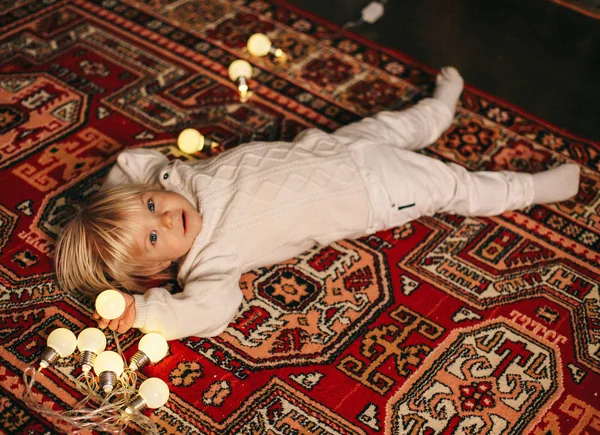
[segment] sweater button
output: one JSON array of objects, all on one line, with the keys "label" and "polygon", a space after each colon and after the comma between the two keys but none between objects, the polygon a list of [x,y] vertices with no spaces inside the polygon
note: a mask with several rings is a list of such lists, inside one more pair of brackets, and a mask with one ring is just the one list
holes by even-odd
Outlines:
[{"label": "sweater button", "polygon": [[169,176],[169,175],[168,173],[164,173],[163,178],[165,180],[167,180]]}]

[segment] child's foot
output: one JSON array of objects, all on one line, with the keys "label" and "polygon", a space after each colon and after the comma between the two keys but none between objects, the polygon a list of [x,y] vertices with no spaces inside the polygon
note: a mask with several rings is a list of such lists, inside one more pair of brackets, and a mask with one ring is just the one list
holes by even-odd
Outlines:
[{"label": "child's foot", "polygon": [[455,112],[457,103],[463,88],[464,81],[462,77],[456,68],[449,66],[442,68],[436,79],[436,88],[433,94],[433,98],[440,100],[448,106],[452,113]]},{"label": "child's foot", "polygon": [[570,198],[577,194],[579,187],[580,167],[575,164],[566,164],[532,175],[533,179],[534,194],[533,203],[536,204],[559,202]]}]

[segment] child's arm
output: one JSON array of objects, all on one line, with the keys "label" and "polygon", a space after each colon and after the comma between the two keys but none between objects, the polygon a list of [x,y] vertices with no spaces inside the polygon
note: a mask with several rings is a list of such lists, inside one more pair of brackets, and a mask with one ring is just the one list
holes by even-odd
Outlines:
[{"label": "child's arm", "polygon": [[140,148],[138,149],[126,150],[119,154],[116,163],[110,171],[102,187],[106,188],[129,184],[152,184],[158,182],[158,172],[169,162],[166,156],[157,151]]},{"label": "child's arm", "polygon": [[171,295],[165,288],[152,288],[142,295],[134,295],[136,312],[134,326],[145,332],[158,332],[168,340],[192,336],[208,337],[217,335],[225,329],[239,308],[242,298],[239,282],[241,271],[237,256],[218,254],[219,249],[209,247],[203,251],[192,270],[182,293]]}]

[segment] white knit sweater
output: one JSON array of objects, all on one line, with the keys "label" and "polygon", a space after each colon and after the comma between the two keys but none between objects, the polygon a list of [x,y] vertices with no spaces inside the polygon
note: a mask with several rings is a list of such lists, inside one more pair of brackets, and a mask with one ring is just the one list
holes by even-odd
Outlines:
[{"label": "white knit sweater", "polygon": [[[190,163],[177,161],[169,163],[165,156],[155,151],[140,149],[122,152],[105,182],[105,186],[133,183],[160,183],[164,189],[181,194],[197,207],[203,218],[203,226],[186,257],[181,259],[178,279],[184,292],[172,295],[164,288],[152,288],[142,295],[135,295],[136,317],[134,325],[144,332],[159,332],[169,340],[189,336],[214,336],[223,331],[237,312],[242,296],[239,286],[241,273],[256,267],[268,265],[296,256],[316,243],[324,245],[343,238],[352,238],[405,222],[415,217],[409,213],[398,217],[392,211],[396,206],[390,198],[381,169],[392,164],[387,161],[390,154],[385,145],[408,149],[419,149],[433,142],[450,123],[454,114],[441,100],[424,99],[411,109],[398,112],[385,111],[342,128],[331,134],[312,129],[305,131],[291,143],[278,142],[245,144],[210,159]],[[418,178],[397,161],[398,167],[390,168],[390,172],[403,175],[392,186],[394,190],[407,191],[411,203],[420,189]],[[427,158],[405,150],[399,159],[418,159],[421,164]]]},{"label": "white knit sweater", "polygon": [[369,198],[359,170],[344,142],[317,130],[309,130],[293,143],[279,142],[245,144],[207,160],[184,162],[177,160],[169,163],[165,156],[155,151],[143,149],[128,150],[120,154],[105,182],[105,187],[131,183],[160,183],[164,189],[181,194],[197,207],[203,217],[203,225],[190,250],[180,262],[178,278],[184,292],[172,295],[165,288],[152,288],[142,295],[135,295],[136,316],[134,326],[145,332],[158,332],[170,340],[192,335],[213,336],[222,332],[237,312],[242,296],[239,286],[241,273],[256,267],[272,264],[295,256],[317,243],[325,245],[340,239],[360,236],[368,229],[370,217]]}]

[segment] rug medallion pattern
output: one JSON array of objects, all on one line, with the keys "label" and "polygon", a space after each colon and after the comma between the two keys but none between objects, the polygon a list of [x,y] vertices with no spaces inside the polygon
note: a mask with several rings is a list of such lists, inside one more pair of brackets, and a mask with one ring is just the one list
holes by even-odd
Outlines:
[{"label": "rug medallion pattern", "polygon": [[[144,369],[141,377],[158,376],[170,384],[169,404],[148,414],[164,434],[420,434],[467,433],[490,434],[583,434],[599,430],[598,385],[600,381],[600,205],[599,144],[567,134],[468,86],[451,128],[424,153],[474,169],[538,171],[567,161],[582,167],[581,191],[573,200],[482,218],[436,215],[354,241],[340,241],[328,247],[316,246],[296,258],[244,274],[240,281],[244,299],[238,315],[222,335],[211,339],[192,337],[171,342],[167,358]],[[0,4],[0,293],[0,430],[17,434],[56,434],[55,424],[30,410],[21,402],[23,369],[38,359],[51,329],[61,326],[77,331],[92,325],[90,301],[57,287],[53,271],[53,244],[65,220],[76,211],[77,203],[97,191],[120,150],[135,147],[155,148],[172,159],[204,158],[250,140],[290,140],[305,128],[334,129],[384,109],[402,109],[431,93],[435,72],[389,50],[356,37],[277,0],[122,0],[9,0]],[[62,361],[46,371],[34,390],[38,401],[64,410],[80,400],[72,382],[76,374],[70,361]],[[174,146],[178,132],[191,125],[221,144],[206,154],[187,157]],[[262,31],[289,55],[287,64],[250,56],[245,46],[249,35]],[[252,63],[251,99],[243,105],[226,73],[229,63],[240,57]],[[135,353],[141,333],[131,330],[120,337],[127,357]]]}]

